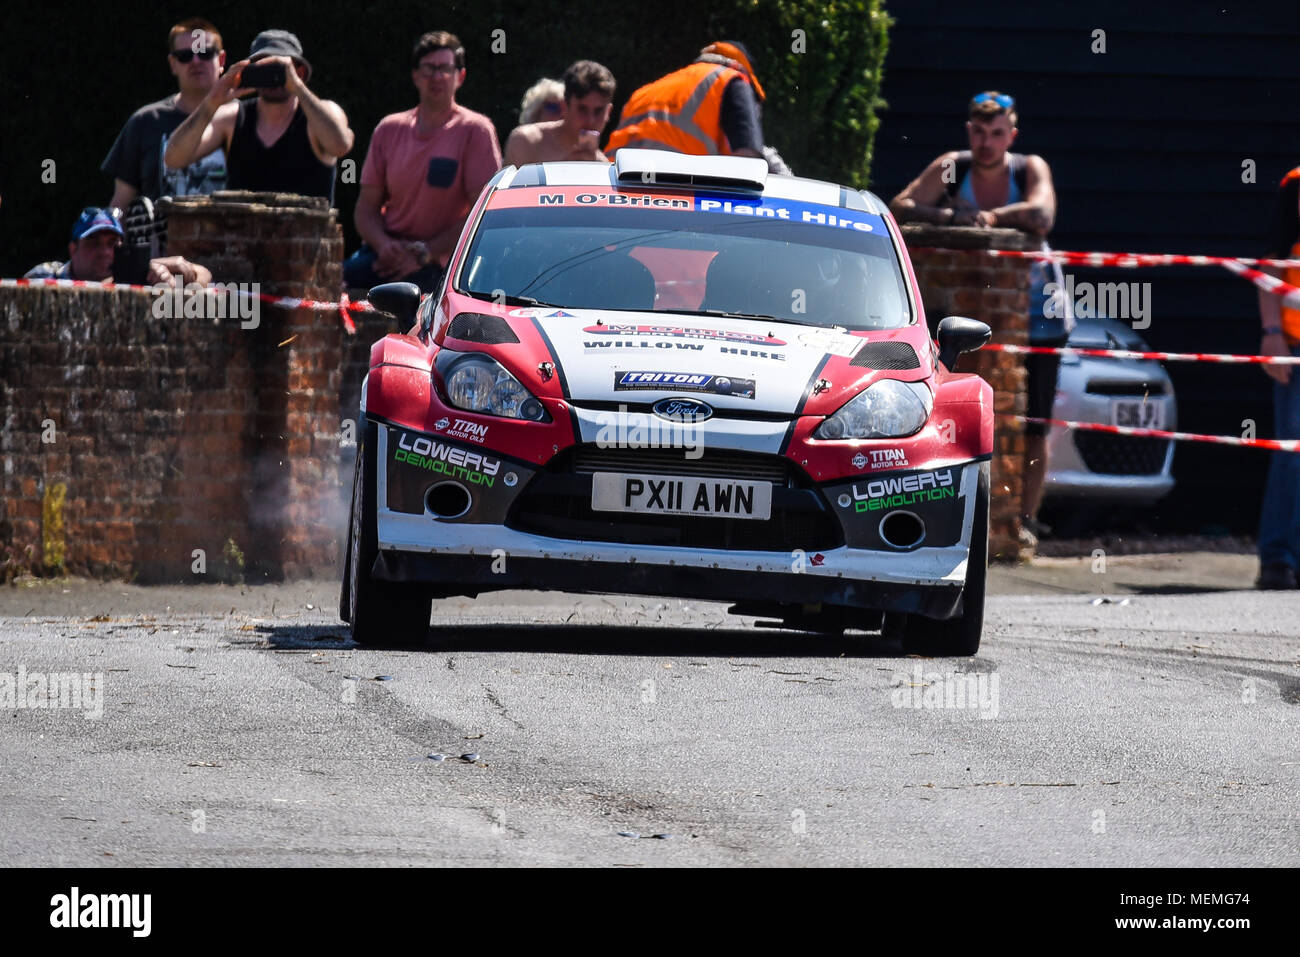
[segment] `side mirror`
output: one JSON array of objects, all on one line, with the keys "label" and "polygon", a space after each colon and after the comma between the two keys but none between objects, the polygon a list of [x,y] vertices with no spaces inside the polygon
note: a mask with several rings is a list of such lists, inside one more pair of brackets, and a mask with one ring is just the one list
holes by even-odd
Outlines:
[{"label": "side mirror", "polygon": [[940,353],[940,362],[950,371],[960,354],[978,350],[990,340],[991,330],[987,324],[973,319],[957,316],[948,316],[939,323],[937,337]]},{"label": "side mirror", "polygon": [[373,306],[381,311],[392,315],[396,318],[399,332],[405,333],[413,326],[420,301],[420,288],[411,282],[392,282],[372,287],[369,291],[367,299]]}]

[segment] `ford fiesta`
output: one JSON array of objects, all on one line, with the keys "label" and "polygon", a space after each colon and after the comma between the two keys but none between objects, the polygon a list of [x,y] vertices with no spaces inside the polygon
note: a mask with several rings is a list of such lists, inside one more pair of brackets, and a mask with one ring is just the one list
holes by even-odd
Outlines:
[{"label": "ford fiesta", "polygon": [[366,377],[340,612],[359,644],[403,644],[427,637],[433,599],[508,589],[606,592],[730,601],[738,614],[777,618],[789,627],[833,631],[856,627],[897,635],[909,653],[971,655],[979,648],[983,617],[993,428],[991,388],[977,376],[949,372],[957,355],[983,345],[990,330],[976,321],[949,316],[931,341],[907,253],[885,204],[872,195],[813,180],[771,175],[762,160],[623,149],[614,164],[562,163],[506,168],[488,185],[471,213],[440,292],[420,302],[415,286],[389,284],[371,290],[371,303],[396,316],[402,330],[374,344]]}]

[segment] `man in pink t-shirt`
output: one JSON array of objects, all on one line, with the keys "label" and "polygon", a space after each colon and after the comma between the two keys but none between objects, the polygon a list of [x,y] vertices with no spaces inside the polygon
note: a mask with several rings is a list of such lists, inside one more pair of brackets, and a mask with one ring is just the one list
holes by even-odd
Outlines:
[{"label": "man in pink t-shirt", "polygon": [[465,80],[464,48],[453,34],[440,31],[421,35],[412,53],[412,79],[421,99],[414,109],[386,116],[375,128],[362,170],[360,195],[355,208],[355,224],[365,244],[344,263],[344,278],[348,286],[368,287],[382,282],[402,280],[414,282],[425,292],[432,291],[438,283],[470,210],[484,186],[501,167],[501,154],[494,126],[488,118],[455,103],[455,94]]}]

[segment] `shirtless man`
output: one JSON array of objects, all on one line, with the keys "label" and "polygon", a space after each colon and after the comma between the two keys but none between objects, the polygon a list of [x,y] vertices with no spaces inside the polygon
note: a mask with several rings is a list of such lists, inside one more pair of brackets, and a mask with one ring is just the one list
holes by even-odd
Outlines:
[{"label": "shirtless man", "polygon": [[616,81],[608,69],[595,61],[577,61],[567,69],[563,77],[566,112],[563,119],[524,125],[513,130],[507,141],[504,160],[507,165],[521,166],[525,164],[555,161],[609,161],[599,149],[600,135],[609,120]]},{"label": "shirtless man", "polygon": [[[966,126],[970,150],[948,152],[934,159],[925,170],[891,201],[890,208],[899,222],[914,221],[960,226],[1016,228],[1040,238],[1050,232],[1056,216],[1056,198],[1050,169],[1043,157],[1009,152],[1018,134],[1015,100],[1009,95],[988,90],[971,98]],[[1026,423],[1024,484],[1021,521],[1021,540],[1032,547],[1049,529],[1037,520],[1048,463],[1047,427],[1039,423]],[[1030,345],[1065,347],[1074,322],[1070,309],[1048,309],[1045,297],[1046,264],[1038,264],[1031,272]],[[1050,418],[1056,390],[1059,355],[1037,354],[1026,357],[1028,417]]]},{"label": "shirtless man", "polygon": [[935,158],[924,171],[890,202],[891,210],[899,222],[916,221],[948,225],[1016,228],[1040,236],[1049,232],[1055,219],[1056,199],[1049,166],[1041,156],[1009,153],[1018,133],[1014,99],[992,90],[975,96],[970,103],[966,128],[970,149],[965,152],[952,151]]}]

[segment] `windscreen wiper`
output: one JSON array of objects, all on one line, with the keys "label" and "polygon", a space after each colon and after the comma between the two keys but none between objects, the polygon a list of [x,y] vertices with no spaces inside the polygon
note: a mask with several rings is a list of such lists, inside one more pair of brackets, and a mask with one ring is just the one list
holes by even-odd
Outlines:
[{"label": "windscreen wiper", "polygon": [[499,294],[475,291],[468,291],[463,294],[482,301],[486,301],[504,305],[561,308],[557,305],[526,296]]},{"label": "windscreen wiper", "polygon": [[823,328],[839,328],[824,326],[818,323],[764,314],[734,312],[710,309],[665,309],[661,310],[654,310],[655,313],[664,313],[684,315],[700,315],[727,318],[769,320],[778,322]]}]

